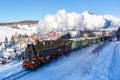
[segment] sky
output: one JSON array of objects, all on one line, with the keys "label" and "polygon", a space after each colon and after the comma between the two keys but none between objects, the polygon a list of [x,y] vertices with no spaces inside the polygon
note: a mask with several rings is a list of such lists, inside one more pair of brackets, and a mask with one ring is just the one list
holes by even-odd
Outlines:
[{"label": "sky", "polygon": [[0,23],[7,22],[13,22],[25,20],[40,20],[44,19],[45,15],[50,14],[56,14],[58,10],[64,9],[68,12],[72,12],[83,13],[85,11],[89,11],[99,15],[109,14],[120,18],[120,9],[119,4],[120,6],[120,0],[0,0]]}]

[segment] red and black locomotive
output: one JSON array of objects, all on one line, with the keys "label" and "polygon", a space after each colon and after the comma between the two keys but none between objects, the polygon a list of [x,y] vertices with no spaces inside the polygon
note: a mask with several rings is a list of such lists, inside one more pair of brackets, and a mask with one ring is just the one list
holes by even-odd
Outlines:
[{"label": "red and black locomotive", "polygon": [[71,41],[59,39],[57,40],[53,40],[39,41],[40,40],[35,41],[35,45],[31,44],[28,44],[25,52],[26,53],[25,55],[25,59],[22,65],[23,65],[23,67],[27,69],[34,70],[41,66],[42,66],[50,62],[50,61],[59,57],[62,55],[66,55],[71,52]]}]

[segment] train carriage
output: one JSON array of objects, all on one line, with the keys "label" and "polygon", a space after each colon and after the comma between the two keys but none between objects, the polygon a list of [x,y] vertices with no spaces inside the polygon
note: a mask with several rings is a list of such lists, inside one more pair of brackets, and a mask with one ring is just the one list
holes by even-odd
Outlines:
[{"label": "train carriage", "polygon": [[83,48],[84,47],[88,46],[88,40],[86,38],[85,40],[81,40]]},{"label": "train carriage", "polygon": [[77,45],[77,41],[73,40],[72,41],[71,49],[74,50],[72,51],[77,50],[78,46]]},{"label": "train carriage", "polygon": [[96,39],[97,44],[98,43],[102,41],[101,40],[98,36]]},{"label": "train carriage", "polygon": [[93,38],[89,38],[88,39],[87,38],[88,42],[89,45],[93,44],[92,39]]}]

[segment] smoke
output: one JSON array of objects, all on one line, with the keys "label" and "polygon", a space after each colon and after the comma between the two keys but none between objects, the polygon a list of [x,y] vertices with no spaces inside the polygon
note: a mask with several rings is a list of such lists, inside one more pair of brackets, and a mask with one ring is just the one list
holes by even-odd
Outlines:
[{"label": "smoke", "polygon": [[111,25],[108,27],[119,27],[120,25],[120,18],[118,18],[114,16],[108,15],[104,15],[104,18],[110,21],[111,21]]},{"label": "smoke", "polygon": [[[82,30],[82,31],[86,29],[89,30],[100,29],[98,28],[113,26],[117,26],[119,25],[120,27],[120,19],[112,16],[108,16],[106,15],[104,16],[100,15],[96,15],[87,11],[85,11],[85,12],[81,14],[73,12],[72,13],[68,13],[67,11],[63,9],[64,10],[60,10],[54,15],[46,15],[44,19],[39,21],[37,29],[37,33],[42,34],[40,35],[46,34],[51,32],[62,31],[64,32],[70,30]],[[109,26],[108,24],[109,21]]]},{"label": "smoke", "polygon": [[98,29],[105,26],[106,20],[100,15],[96,16],[98,15],[92,14],[90,12],[86,11],[81,15],[84,15],[84,21],[83,19],[84,23],[84,26],[82,26],[90,30],[97,29]]}]

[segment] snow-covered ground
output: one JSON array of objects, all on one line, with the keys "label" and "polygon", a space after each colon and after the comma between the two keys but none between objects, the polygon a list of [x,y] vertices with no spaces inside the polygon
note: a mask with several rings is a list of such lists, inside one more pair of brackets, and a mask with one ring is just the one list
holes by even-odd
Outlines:
[{"label": "snow-covered ground", "polygon": [[0,80],[5,77],[10,76],[10,75],[18,72],[24,69],[22,67],[21,65],[22,61],[15,61],[10,63],[9,63],[5,65],[0,65]]},{"label": "snow-covered ground", "polygon": [[0,38],[0,42],[1,42],[5,41],[5,37],[8,37],[9,41],[12,35],[21,34],[26,34],[30,35],[33,34],[33,31],[29,30],[23,30],[10,28],[0,26],[0,35],[1,33]]},{"label": "snow-covered ground", "polygon": [[[99,45],[100,44],[95,44],[77,51],[72,52],[69,56],[63,56],[49,64],[37,70],[22,77],[17,80],[21,80],[56,80],[120,80],[119,73],[120,75],[120,68],[119,70],[120,64],[120,42],[114,41],[116,42],[111,42],[105,43],[104,48],[100,48],[100,49],[98,52],[94,49],[99,49],[99,48],[97,48]],[[13,62],[6,65],[1,65],[0,68],[0,79],[4,78],[4,77],[16,72],[16,71],[20,71],[22,69],[20,65],[21,64],[21,60],[20,62]]]}]

